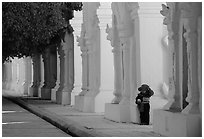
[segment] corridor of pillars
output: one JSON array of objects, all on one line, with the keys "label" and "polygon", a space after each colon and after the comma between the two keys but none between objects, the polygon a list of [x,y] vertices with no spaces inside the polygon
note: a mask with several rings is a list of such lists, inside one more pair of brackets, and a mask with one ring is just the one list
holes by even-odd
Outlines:
[{"label": "corridor of pillars", "polygon": [[[26,95],[50,100],[56,103],[66,105],[73,105],[75,109],[84,112],[104,112],[105,118],[111,120],[119,122],[128,122],[139,123],[140,121],[135,98],[138,93],[137,89],[141,84],[146,83],[153,89],[155,93],[150,102],[151,106],[150,115],[150,123],[153,123],[153,131],[167,136],[176,135],[178,136],[183,135],[189,136],[193,134],[199,134],[201,115],[202,109],[201,105],[202,99],[201,95],[202,91],[201,78],[202,68],[201,64],[202,52],[201,54],[202,40],[202,22],[201,7],[200,3],[183,2],[173,3],[149,3],[137,2],[131,3],[127,2],[123,3],[83,2],[83,11],[76,15],[70,23],[75,31],[71,33],[66,32],[65,38],[58,47],[51,46],[41,55],[37,54],[30,57],[19,59],[15,58],[10,62],[6,62],[2,64],[2,88],[7,91],[18,92],[22,95]],[[192,122],[192,127],[186,126]],[[177,129],[180,133],[175,132]]]}]

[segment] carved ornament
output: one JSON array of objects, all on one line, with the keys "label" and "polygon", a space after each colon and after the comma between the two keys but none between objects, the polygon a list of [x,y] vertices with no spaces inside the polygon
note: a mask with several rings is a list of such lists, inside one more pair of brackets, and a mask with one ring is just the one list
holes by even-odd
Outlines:
[{"label": "carved ornament", "polygon": [[108,35],[107,36],[107,40],[109,40],[110,41],[112,46],[113,46],[113,29],[109,27],[109,25],[107,23],[106,32]]},{"label": "carved ornament", "polygon": [[117,28],[119,32],[119,37],[130,37],[133,33],[134,32],[133,27],[133,22],[130,16],[130,12],[128,8],[126,3],[122,2],[113,2],[111,6],[112,7],[113,15],[115,15],[117,22]]},{"label": "carved ornament", "polygon": [[164,17],[163,23],[164,25],[168,25],[171,21],[171,14],[170,16],[171,13],[170,8],[167,6],[163,4],[162,5],[162,10],[160,12],[165,18]]}]

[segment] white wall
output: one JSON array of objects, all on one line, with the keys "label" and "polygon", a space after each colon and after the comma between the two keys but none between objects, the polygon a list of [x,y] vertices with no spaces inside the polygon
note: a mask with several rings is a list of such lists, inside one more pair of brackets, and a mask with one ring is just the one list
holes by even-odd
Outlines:
[{"label": "white wall", "polygon": [[156,2],[150,2],[146,3],[140,2],[142,3],[139,3],[140,8],[138,12],[139,12],[140,32],[140,40],[141,70],[141,83],[145,83],[149,85],[153,90],[154,91],[154,95],[155,96],[151,97],[150,104],[150,122],[152,123],[153,118],[153,114],[152,110],[155,109],[162,108],[167,102],[167,100],[163,98],[162,91],[161,93],[162,85],[166,79],[167,78],[163,75],[166,74],[168,69],[164,67],[166,54],[164,52],[168,51],[169,50],[164,51],[162,40],[166,34],[165,29],[163,23],[163,17],[160,13],[162,3]]},{"label": "white wall", "polygon": [[98,16],[99,20],[100,34],[100,56],[101,54],[100,62],[101,60],[100,67],[100,72],[101,70],[100,77],[101,81],[100,88],[100,93],[97,95],[95,103],[95,111],[98,112],[104,112],[105,110],[105,103],[110,103],[114,96],[113,97],[114,81],[114,73],[113,56],[112,49],[113,49],[109,40],[107,40],[106,26],[108,23],[110,27],[112,23],[112,16],[111,3],[109,2],[101,2],[100,5],[99,9],[97,11]]},{"label": "white wall", "polygon": [[139,3],[140,8],[139,11],[140,31],[140,43],[141,63],[141,83],[145,83],[149,84],[152,89],[154,90],[155,94],[155,95],[159,95],[160,87],[163,82],[163,62],[162,43],[161,41],[163,37],[163,18],[161,14],[160,16],[161,3],[151,3],[147,2],[149,3]]},{"label": "white wall", "polygon": [[108,23],[110,27],[112,23],[112,18],[111,3],[105,2],[101,2],[100,5],[98,12],[97,11],[99,18],[99,23],[101,35],[100,45],[101,49],[101,85],[100,87],[101,91],[113,91],[114,75],[113,56],[112,50],[113,48],[109,40],[107,40],[106,26]]}]

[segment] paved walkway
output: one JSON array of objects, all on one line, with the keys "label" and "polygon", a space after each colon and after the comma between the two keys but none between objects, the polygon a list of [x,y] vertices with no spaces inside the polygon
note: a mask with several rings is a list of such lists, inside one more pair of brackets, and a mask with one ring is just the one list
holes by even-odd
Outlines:
[{"label": "paved walkway", "polygon": [[61,130],[52,125],[44,120],[35,115],[31,113],[19,106],[8,100],[3,97],[2,100],[2,137],[69,137],[69,135]]},{"label": "paved walkway", "polygon": [[98,137],[156,137],[161,136],[153,132],[153,126],[151,125],[141,125],[130,123],[119,123],[105,119],[103,113],[88,113],[80,112],[74,109],[73,106],[65,106],[56,104],[48,100],[41,100],[38,98],[29,98],[23,97],[21,98],[13,98],[12,100],[20,105],[25,108],[51,123],[58,127],[64,131],[72,135],[72,136],[89,137],[93,136]]}]

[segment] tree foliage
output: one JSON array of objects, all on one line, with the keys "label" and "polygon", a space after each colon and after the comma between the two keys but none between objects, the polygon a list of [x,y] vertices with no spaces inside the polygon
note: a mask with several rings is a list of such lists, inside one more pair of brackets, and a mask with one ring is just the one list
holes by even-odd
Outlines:
[{"label": "tree foliage", "polygon": [[72,31],[69,24],[69,20],[73,18],[73,10],[82,10],[82,3],[78,2],[3,2],[2,5],[2,61],[8,60],[10,56],[11,58],[16,57],[30,56],[36,52],[41,53],[50,45],[59,45],[63,36],[65,31],[73,32]]}]

